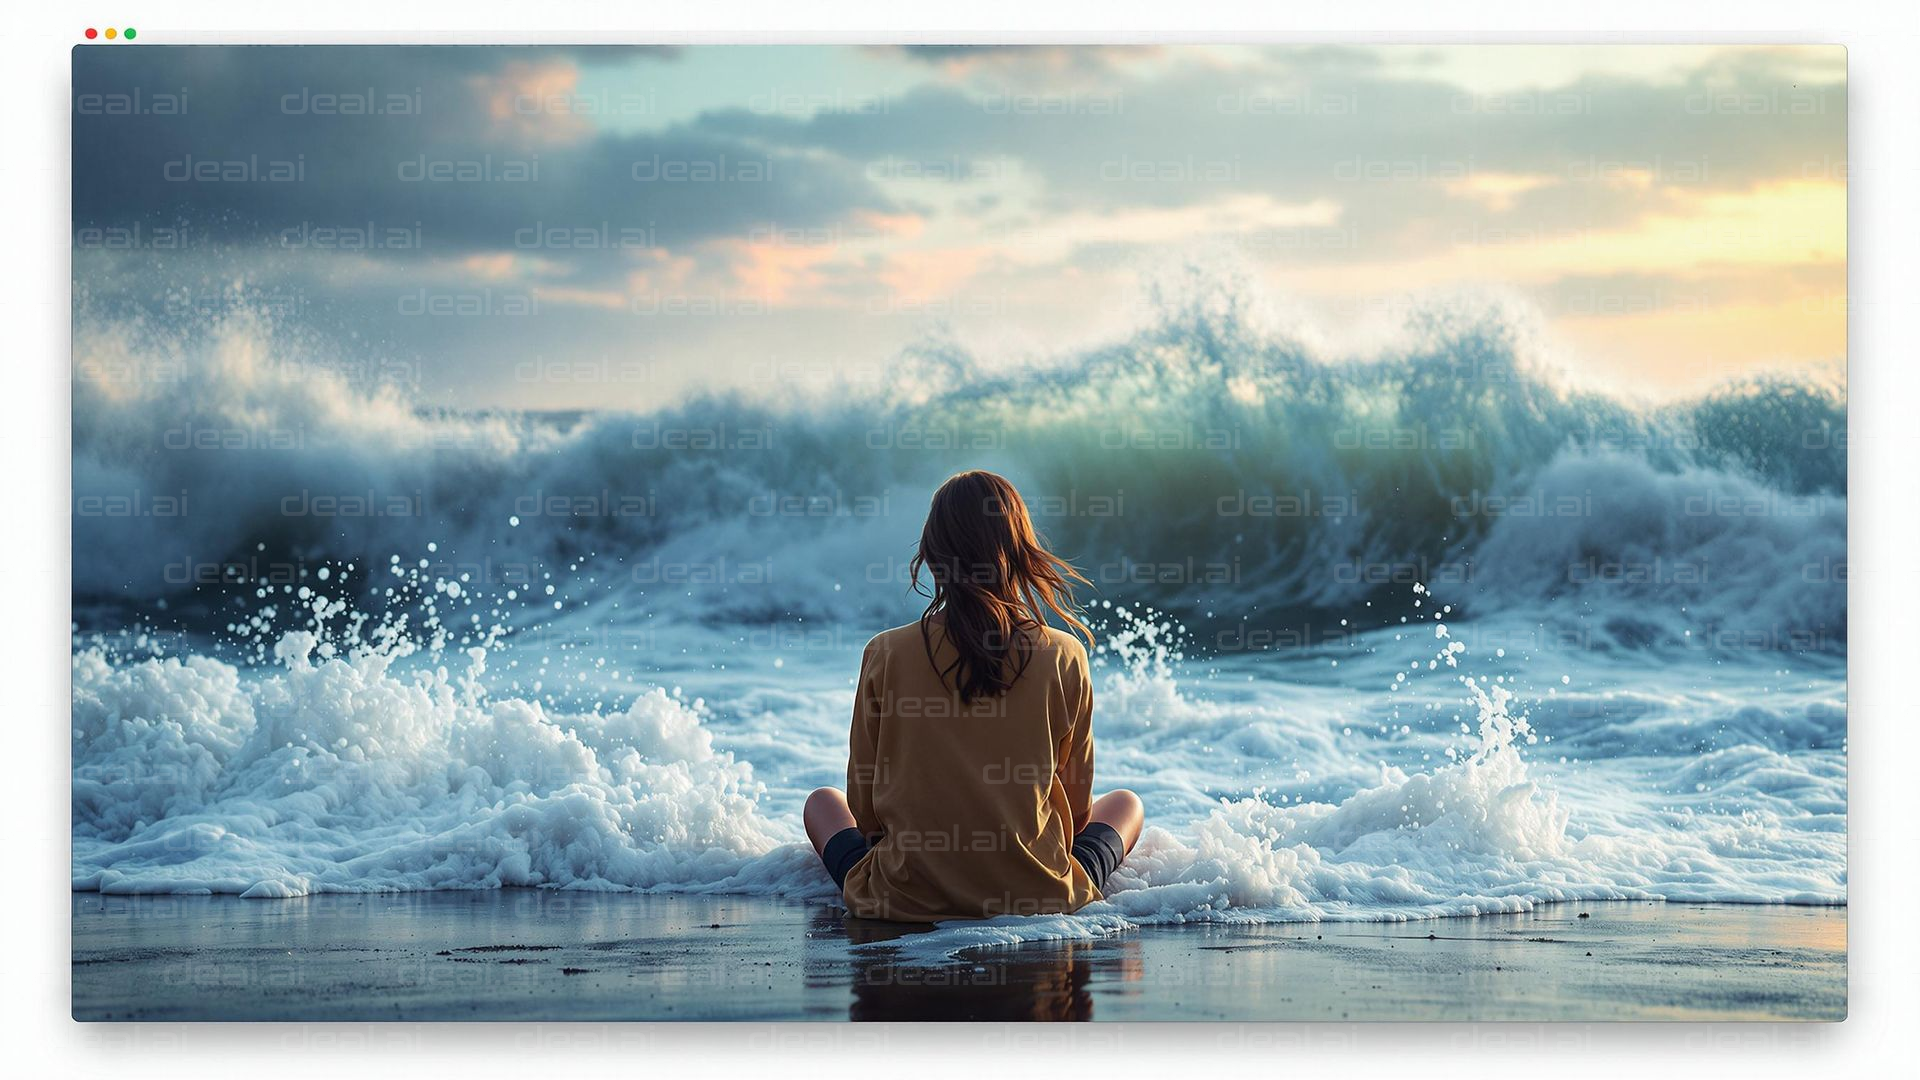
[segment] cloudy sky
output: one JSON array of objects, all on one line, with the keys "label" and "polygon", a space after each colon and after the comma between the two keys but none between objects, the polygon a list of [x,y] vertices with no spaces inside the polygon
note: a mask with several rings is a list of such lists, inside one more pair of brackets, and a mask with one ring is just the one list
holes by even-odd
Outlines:
[{"label": "cloudy sky", "polygon": [[426,399],[462,406],[650,406],[710,385],[763,391],[879,370],[904,347],[937,334],[1006,364],[1113,337],[1148,318],[1151,288],[1188,273],[1237,282],[1275,317],[1319,336],[1329,353],[1365,355],[1373,336],[1433,297],[1492,295],[1538,317],[1551,359],[1579,379],[1657,398],[1690,393],[1739,374],[1782,367],[1839,372],[1845,356],[1845,54],[1840,48],[1509,46],[1477,47],[705,47],[662,49],[319,47],[83,47],[75,51],[74,205],[76,290],[91,313],[213,311],[237,287],[313,338],[411,367]]}]

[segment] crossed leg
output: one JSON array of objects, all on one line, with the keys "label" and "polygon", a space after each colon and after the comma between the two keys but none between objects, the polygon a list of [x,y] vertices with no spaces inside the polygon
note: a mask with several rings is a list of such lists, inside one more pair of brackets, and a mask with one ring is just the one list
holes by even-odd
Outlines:
[{"label": "crossed leg", "polygon": [[803,809],[803,822],[808,837],[817,854],[824,852],[825,845],[833,836],[847,828],[855,828],[857,824],[849,807],[845,794],[837,788],[823,787],[814,791],[808,796]]},{"label": "crossed leg", "polygon": [[1138,796],[1129,789],[1116,789],[1096,799],[1090,808],[1090,821],[1103,823],[1114,829],[1122,838],[1125,852],[1130,852],[1137,842],[1144,825],[1144,807]]},{"label": "crossed leg", "polygon": [[[811,792],[803,806],[803,821],[807,835],[817,853],[823,851],[828,840],[841,831],[857,825],[843,792],[836,788],[824,787]],[[1126,851],[1130,852],[1137,842],[1144,825],[1144,807],[1138,796],[1128,789],[1116,789],[1095,800],[1090,809],[1090,820],[1105,823],[1122,837]]]}]

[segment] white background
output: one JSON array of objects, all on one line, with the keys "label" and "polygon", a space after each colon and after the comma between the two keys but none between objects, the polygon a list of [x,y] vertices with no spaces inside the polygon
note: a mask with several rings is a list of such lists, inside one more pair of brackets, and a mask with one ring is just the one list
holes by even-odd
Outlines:
[{"label": "white background", "polygon": [[[19,1075],[264,1076],[607,1072],[677,1079],[749,1070],[804,1076],[868,1073],[915,1078],[1025,1072],[1192,1076],[1242,1069],[1264,1078],[1394,1076],[1822,1076],[1912,1069],[1920,1051],[1920,914],[1916,671],[1920,671],[1914,501],[1920,499],[1916,370],[1920,365],[1920,214],[1920,4],[1819,2],[1479,2],[1442,9],[1429,3],[1255,4],[1205,0],[951,0],[947,3],[769,0],[619,5],[536,0],[453,3],[332,0],[311,4],[188,2],[58,10],[16,3],[4,17],[0,275],[0,478],[15,507],[0,531],[0,683],[6,856],[0,857],[6,1064]],[[1849,1020],[1839,1025],[1672,1025],[1584,1024],[935,1026],[767,1025],[79,1025],[70,1020],[68,710],[69,490],[69,51],[87,26],[137,26],[139,43],[362,41],[425,42],[620,41],[1579,41],[1836,42],[1849,47],[1850,465]]]}]

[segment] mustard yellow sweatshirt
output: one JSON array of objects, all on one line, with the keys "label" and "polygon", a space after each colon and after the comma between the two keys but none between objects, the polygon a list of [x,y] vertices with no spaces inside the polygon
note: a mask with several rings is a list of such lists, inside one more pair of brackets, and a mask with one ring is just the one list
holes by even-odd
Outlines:
[{"label": "mustard yellow sweatshirt", "polygon": [[937,673],[956,658],[937,618],[930,628],[935,657],[930,662],[918,623],[885,631],[871,640],[863,656],[852,718],[847,791],[857,826],[875,845],[847,874],[843,896],[853,916],[911,922],[1074,911],[1101,896],[1080,864],[1069,855],[1073,835],[1088,822],[1093,767],[1092,694],[1086,651],[1071,634],[1048,627],[1023,673],[1005,694],[964,705]]}]

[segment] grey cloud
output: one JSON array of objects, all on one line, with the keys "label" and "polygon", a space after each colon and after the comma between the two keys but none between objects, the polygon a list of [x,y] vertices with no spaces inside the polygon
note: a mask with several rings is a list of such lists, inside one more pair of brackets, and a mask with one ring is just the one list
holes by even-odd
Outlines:
[{"label": "grey cloud", "polygon": [[[578,142],[545,143],[540,125],[576,122],[575,116],[542,116],[536,98],[525,98],[532,116],[521,136],[498,130],[472,80],[499,77],[511,66],[560,58],[595,64],[673,59],[672,53],[579,49],[355,47],[143,47],[136,49],[80,49],[75,52],[74,219],[75,229],[176,226],[218,242],[275,244],[332,229],[393,233],[398,242],[385,255],[529,248],[587,270],[608,255],[591,237],[618,238],[620,246],[676,246],[743,232],[767,221],[808,228],[891,205],[851,162],[778,147],[756,147],[722,133],[691,130],[619,136],[587,133]],[[539,241],[544,233],[588,241],[559,250]],[[166,109],[168,97],[185,99],[184,111]],[[348,108],[372,115],[338,115]]]},{"label": "grey cloud", "polygon": [[[865,162],[891,157],[928,161],[1007,155],[1044,181],[1044,198],[1056,207],[1176,206],[1236,193],[1257,192],[1293,202],[1325,197],[1364,206],[1374,228],[1410,227],[1435,208],[1435,182],[1487,174],[1536,173],[1559,183],[1515,197],[1507,211],[1492,211],[1468,196],[1442,201],[1463,213],[1553,226],[1598,228],[1628,222],[1693,190],[1743,190],[1761,182],[1823,176],[1845,166],[1845,84],[1796,85],[1784,59],[1764,53],[1738,54],[1669,84],[1589,75],[1538,89],[1479,96],[1437,79],[1388,75],[1349,49],[1275,50],[1276,64],[1255,70],[1182,65],[1163,75],[1116,74],[1095,89],[1046,94],[1011,88],[1001,96],[979,84],[922,87],[875,111],[823,113],[806,120],[727,110],[703,115],[698,128],[775,145],[821,149]],[[1614,183],[1629,172],[1653,176],[1651,192]]]}]

